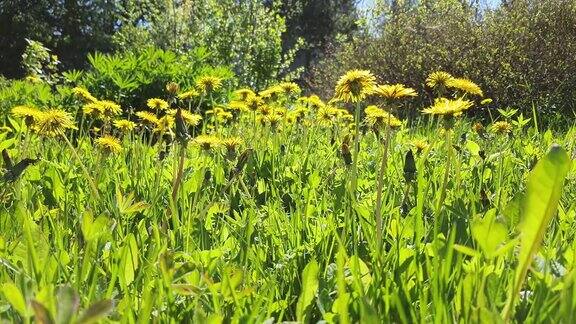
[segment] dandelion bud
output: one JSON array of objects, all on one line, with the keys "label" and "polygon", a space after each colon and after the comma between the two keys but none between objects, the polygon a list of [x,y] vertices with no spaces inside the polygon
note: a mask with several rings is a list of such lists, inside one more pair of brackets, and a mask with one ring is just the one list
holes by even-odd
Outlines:
[{"label": "dandelion bud", "polygon": [[166,84],[166,91],[171,95],[175,96],[180,90],[180,88],[178,84],[174,82],[170,82]]}]

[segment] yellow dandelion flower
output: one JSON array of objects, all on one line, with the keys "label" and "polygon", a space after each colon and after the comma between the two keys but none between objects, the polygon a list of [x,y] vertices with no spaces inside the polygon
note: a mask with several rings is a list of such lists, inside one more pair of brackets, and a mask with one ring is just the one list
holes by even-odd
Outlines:
[{"label": "yellow dandelion flower", "polygon": [[415,139],[410,142],[410,145],[416,148],[417,152],[421,152],[425,150],[430,146],[426,139]]},{"label": "yellow dandelion flower", "polygon": [[74,87],[72,90],[73,94],[85,102],[88,103],[96,102],[97,100],[87,89],[80,87]]},{"label": "yellow dandelion flower", "polygon": [[211,114],[216,115],[225,111],[222,107],[220,107],[216,106],[218,107],[214,107],[211,109],[206,111],[206,114],[209,115]]},{"label": "yellow dandelion flower", "polygon": [[161,118],[158,121],[155,128],[154,129],[155,132],[161,132],[159,133],[165,132],[163,133],[171,132],[172,129],[175,125],[175,118],[170,115],[166,115]]},{"label": "yellow dandelion flower", "polygon": [[222,87],[222,83],[223,81],[221,78],[213,76],[203,76],[198,79],[196,83],[197,87],[203,92],[206,93],[210,93],[214,91],[216,91]]},{"label": "yellow dandelion flower", "polygon": [[112,136],[108,135],[105,135],[95,140],[95,144],[101,149],[107,153],[109,153],[116,154],[121,152],[122,150],[122,146],[120,140]]},{"label": "yellow dandelion flower", "polygon": [[[194,114],[186,110],[182,109],[181,110],[182,118],[185,123],[192,126],[196,126],[199,125],[203,117],[197,114]],[[177,111],[176,109],[173,109],[168,112],[168,114],[174,117],[176,115]]]},{"label": "yellow dandelion flower", "polygon": [[301,90],[299,86],[296,83],[292,82],[284,82],[277,85],[282,89],[285,94],[292,95],[296,95],[300,94]]},{"label": "yellow dandelion flower", "polygon": [[268,105],[263,105],[259,107],[258,111],[261,115],[266,116],[270,115],[272,112],[272,108]]},{"label": "yellow dandelion flower", "polygon": [[257,111],[263,104],[264,106],[264,100],[258,96],[256,95],[249,95],[245,101],[247,106],[250,111]]},{"label": "yellow dandelion flower", "polygon": [[109,117],[118,115],[122,113],[121,106],[116,103],[112,101],[106,100],[102,100],[97,102],[101,107],[101,110],[104,114],[105,115]]},{"label": "yellow dandelion flower", "polygon": [[243,112],[248,110],[248,107],[246,103],[242,101],[232,101],[227,104],[228,108],[232,110]]},{"label": "yellow dandelion flower", "polygon": [[284,90],[281,86],[277,85],[270,87],[267,89],[260,92],[259,95],[262,99],[271,100],[273,101],[277,99],[279,95],[281,95],[284,91]]},{"label": "yellow dandelion flower", "polygon": [[216,121],[219,122],[226,122],[232,119],[233,118],[233,114],[231,112],[223,111],[216,114]]},{"label": "yellow dandelion flower", "polygon": [[35,121],[39,119],[42,113],[41,111],[35,108],[29,106],[25,106],[21,105],[22,106],[16,106],[11,109],[11,114],[15,117],[20,118],[24,118],[28,126],[32,124]]},{"label": "yellow dandelion flower", "polygon": [[310,95],[312,96],[302,98],[304,99],[303,102],[304,102],[311,108],[317,110],[326,106],[326,104],[322,101],[320,97],[316,95]]},{"label": "yellow dandelion flower", "polygon": [[122,131],[123,132],[129,132],[136,128],[136,123],[133,122],[125,119],[121,119],[119,120],[115,120],[113,123],[114,127]]},{"label": "yellow dandelion flower", "polygon": [[456,99],[436,98],[433,106],[427,108],[422,111],[424,114],[441,115],[445,115],[458,116],[462,114],[466,110],[470,108],[473,104],[471,101],[462,99]]},{"label": "yellow dandelion flower", "polygon": [[481,97],[483,96],[483,92],[479,86],[473,82],[467,79],[463,78],[452,78],[446,82],[446,86],[449,88],[453,88],[464,92],[469,94],[476,95]]},{"label": "yellow dandelion flower", "polygon": [[380,85],[376,87],[374,91],[374,95],[378,96],[385,99],[400,99],[408,97],[414,97],[417,95],[416,91],[412,88],[406,87],[402,84],[393,84],[391,85]]},{"label": "yellow dandelion flower", "polygon": [[151,109],[159,111],[161,111],[165,110],[169,108],[169,104],[164,100],[159,98],[152,98],[147,100],[147,106]]},{"label": "yellow dandelion flower", "polygon": [[187,100],[191,99],[200,95],[198,91],[194,89],[191,89],[187,91],[179,94],[178,97],[178,99],[183,100]]},{"label": "yellow dandelion flower", "polygon": [[159,120],[157,116],[156,115],[146,111],[138,111],[140,112],[136,112],[136,116],[140,118],[142,121],[143,122],[150,125],[157,125],[159,122]]},{"label": "yellow dandelion flower", "polygon": [[507,134],[511,132],[512,130],[512,125],[506,121],[499,121],[492,124],[491,128],[492,132],[500,134]]},{"label": "yellow dandelion flower", "polygon": [[195,145],[199,146],[202,150],[208,151],[216,148],[220,146],[221,142],[219,138],[213,135],[199,135],[192,141]]},{"label": "yellow dandelion flower", "polygon": [[338,112],[335,108],[328,106],[324,106],[326,107],[320,108],[317,112],[316,117],[316,121],[322,126],[329,126],[333,125],[334,121],[337,116]]},{"label": "yellow dandelion flower", "polygon": [[431,88],[444,87],[446,87],[448,81],[452,80],[453,76],[450,74],[446,72],[442,71],[437,71],[432,73],[431,73],[425,81],[427,86]]},{"label": "yellow dandelion flower", "polygon": [[275,114],[271,114],[265,117],[266,121],[273,129],[277,128],[278,124],[281,122],[282,118],[281,116]]},{"label": "yellow dandelion flower", "polygon": [[241,138],[237,137],[229,137],[231,138],[227,138],[222,141],[222,145],[229,151],[235,151],[239,146],[243,144],[243,140]]},{"label": "yellow dandelion flower", "polygon": [[72,116],[68,113],[62,110],[58,109],[51,109],[43,112],[40,116],[36,124],[36,130],[41,134],[47,136],[54,136],[61,135],[65,130],[70,129],[77,129],[74,123]]},{"label": "yellow dandelion flower", "polygon": [[347,103],[351,102],[354,103],[364,100],[366,96],[372,93],[376,84],[376,80],[374,76],[371,72],[364,70],[351,70],[339,79],[335,89],[335,97]]},{"label": "yellow dandelion flower", "polygon": [[87,115],[91,115],[93,117],[97,117],[104,113],[102,105],[98,102],[90,102],[92,103],[85,104],[83,107],[83,113]]},{"label": "yellow dandelion flower", "polygon": [[376,106],[370,105],[365,110],[365,121],[367,125],[373,128],[379,128],[388,125],[393,128],[402,126],[402,122],[394,116],[388,112],[383,109],[379,108]]},{"label": "yellow dandelion flower", "polygon": [[248,88],[244,88],[234,91],[234,93],[235,97],[239,100],[242,101],[246,101],[246,100],[249,96],[253,96],[255,95],[254,91]]}]

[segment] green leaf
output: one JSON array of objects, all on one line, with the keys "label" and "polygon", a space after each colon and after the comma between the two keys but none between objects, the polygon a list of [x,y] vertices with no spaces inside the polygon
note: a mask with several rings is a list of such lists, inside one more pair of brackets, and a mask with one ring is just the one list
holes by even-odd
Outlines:
[{"label": "green leaf", "polygon": [[113,310],[114,304],[111,300],[103,300],[93,304],[87,309],[84,311],[78,320],[78,323],[86,324],[93,323],[106,316]]},{"label": "green leaf", "polygon": [[314,299],[319,285],[318,280],[318,276],[319,268],[318,263],[314,260],[313,260],[307,264],[303,271],[302,276],[302,289],[297,304],[297,317],[298,321],[305,322],[305,316],[306,310],[311,303]]},{"label": "green leaf", "polygon": [[564,185],[564,181],[571,167],[571,161],[566,151],[558,145],[553,145],[551,149],[543,159],[539,161],[528,177],[527,192],[522,204],[521,212],[520,237],[520,249],[519,260],[516,272],[513,288],[503,311],[503,316],[505,320],[509,318],[512,309],[514,305],[515,298],[519,293],[533,257],[537,252],[541,245],[547,228],[554,215],[555,215]]},{"label": "green leaf", "polygon": [[13,283],[4,283],[2,286],[2,292],[6,298],[6,299],[11,305],[23,318],[27,318],[27,309],[25,299],[22,293],[18,287]]},{"label": "green leaf", "polygon": [[482,219],[475,219],[472,224],[471,228],[473,237],[476,241],[486,256],[486,257],[491,258],[496,250],[504,241],[507,237],[507,232],[506,227],[495,220],[496,213],[496,209],[490,209]]},{"label": "green leaf", "polygon": [[71,322],[72,318],[77,311],[79,306],[79,297],[77,293],[69,286],[62,286],[58,291],[57,298],[58,308],[56,320],[56,323],[61,324],[67,324]]},{"label": "green leaf", "polygon": [[34,311],[35,317],[34,319],[35,323],[44,324],[50,324],[54,323],[52,316],[47,308],[41,303],[35,300],[31,300],[31,305]]}]

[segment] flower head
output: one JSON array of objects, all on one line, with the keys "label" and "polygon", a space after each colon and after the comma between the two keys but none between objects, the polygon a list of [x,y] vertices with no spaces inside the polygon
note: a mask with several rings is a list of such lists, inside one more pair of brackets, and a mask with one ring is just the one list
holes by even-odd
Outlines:
[{"label": "flower head", "polygon": [[166,90],[169,94],[174,95],[175,95],[180,91],[180,87],[177,83],[173,82],[168,82],[166,85]]},{"label": "flower head", "polygon": [[52,109],[42,112],[36,124],[36,130],[41,134],[47,136],[54,136],[61,135],[65,130],[70,129],[77,129],[74,123],[72,116],[68,113],[62,110],[58,109]]},{"label": "flower head", "polygon": [[426,80],[426,85],[431,88],[446,87],[447,83],[448,82],[453,79],[452,75],[446,72],[442,71],[438,71],[431,73]]},{"label": "flower head", "polygon": [[272,101],[277,100],[279,96],[283,93],[284,93],[284,89],[279,85],[275,85],[275,86],[270,87],[267,89],[260,92],[259,95],[262,99],[270,100]]},{"label": "flower head", "polygon": [[446,81],[446,86],[449,88],[453,88],[464,92],[469,94],[476,95],[481,97],[483,96],[483,92],[479,86],[473,82],[467,79],[463,78],[452,78]]},{"label": "flower head", "polygon": [[197,87],[203,92],[206,93],[210,93],[217,90],[221,88],[222,84],[222,79],[218,77],[212,76],[203,76],[198,79],[196,83]]},{"label": "flower head", "polygon": [[251,95],[249,96],[248,96],[245,102],[249,110],[253,111],[257,111],[263,104],[264,106],[264,101],[259,96],[255,95]]},{"label": "flower head", "polygon": [[507,134],[511,132],[512,130],[512,125],[506,121],[499,121],[492,124],[490,130],[491,128],[492,132],[500,134]]},{"label": "flower head", "polygon": [[98,101],[97,100],[87,89],[80,87],[76,87],[72,89],[73,94],[79,98],[83,101],[87,103],[90,103]]},{"label": "flower head", "polygon": [[244,101],[250,96],[251,96],[255,95],[254,91],[248,88],[244,88],[234,91],[234,93],[235,97],[239,100]]},{"label": "flower head", "polygon": [[372,128],[380,128],[386,125],[388,125],[393,128],[402,126],[402,122],[394,116],[388,112],[376,106],[370,105],[365,110],[366,117],[365,118],[366,124]]},{"label": "flower head", "polygon": [[114,127],[122,131],[123,132],[128,132],[133,130],[136,126],[137,125],[133,122],[125,119],[121,119],[119,120],[115,120],[113,123]]},{"label": "flower head", "polygon": [[428,142],[424,139],[415,139],[410,142],[410,145],[416,148],[417,152],[421,152],[425,150],[430,146]]},{"label": "flower head", "polygon": [[376,80],[373,74],[366,70],[351,70],[339,79],[335,89],[335,97],[345,102],[351,102],[353,103],[361,101],[368,95],[372,93],[376,84]]},{"label": "flower head", "polygon": [[169,115],[164,115],[163,117],[159,119],[157,124],[155,129],[154,127],[154,131],[156,132],[165,133],[170,133],[175,124],[175,119],[173,116]]},{"label": "flower head", "polygon": [[116,103],[112,101],[106,100],[100,100],[102,101],[97,101],[97,104],[99,104],[104,115],[108,117],[118,115],[122,113],[121,106]]},{"label": "flower head", "polygon": [[237,137],[231,137],[221,141],[222,145],[226,148],[227,152],[227,156],[229,159],[233,159],[236,157],[237,151],[239,146],[243,144],[243,140],[241,138]]},{"label": "flower head", "polygon": [[312,95],[308,97],[304,97],[300,98],[300,102],[301,101],[308,105],[308,107],[312,108],[316,110],[317,110],[327,105],[316,95]]},{"label": "flower head", "polygon": [[193,143],[197,145],[204,150],[207,151],[217,148],[221,143],[220,139],[217,137],[213,135],[200,135],[195,138],[194,137]]},{"label": "flower head", "polygon": [[86,104],[85,104],[82,109],[84,114],[89,115],[96,118],[97,117],[104,113],[102,105],[101,105],[97,102],[91,102]]},{"label": "flower head", "polygon": [[392,85],[380,85],[376,87],[374,91],[374,95],[378,96],[385,99],[400,99],[408,97],[414,97],[417,95],[416,91],[412,88],[408,88],[401,84],[394,84]]},{"label": "flower head", "polygon": [[193,98],[199,96],[199,95],[198,91],[194,89],[191,89],[189,90],[179,94],[178,97],[178,99],[183,100],[188,100]]},{"label": "flower head", "polygon": [[14,116],[20,118],[24,118],[28,126],[32,125],[34,122],[38,120],[42,113],[41,111],[35,108],[27,106],[16,106],[12,108],[11,113]]},{"label": "flower head", "polygon": [[466,110],[470,108],[473,104],[471,101],[462,99],[456,99],[436,98],[433,106],[427,108],[422,111],[424,114],[441,115],[460,116]]},{"label": "flower head", "polygon": [[285,94],[290,95],[296,95],[300,94],[301,90],[297,83],[291,82],[283,82],[278,85],[283,91]]},{"label": "flower head", "polygon": [[150,125],[157,125],[159,122],[159,120],[157,116],[156,115],[146,111],[138,111],[140,112],[136,112],[136,116],[140,118],[142,121],[143,122]]},{"label": "flower head", "polygon": [[[181,113],[183,121],[187,124],[192,126],[196,126],[199,125],[202,119],[202,116],[197,114],[190,113],[189,111],[182,109],[181,108]],[[168,112],[169,115],[174,117],[176,115],[177,111],[176,109],[173,109]]]},{"label": "flower head", "polygon": [[151,109],[159,111],[161,110],[161,111],[165,110],[169,108],[169,104],[164,100],[159,98],[152,98],[147,100],[147,106]]},{"label": "flower head", "polygon": [[101,149],[108,153],[116,154],[122,151],[122,147],[120,141],[116,138],[112,136],[108,135],[105,135],[95,140],[95,144]]}]

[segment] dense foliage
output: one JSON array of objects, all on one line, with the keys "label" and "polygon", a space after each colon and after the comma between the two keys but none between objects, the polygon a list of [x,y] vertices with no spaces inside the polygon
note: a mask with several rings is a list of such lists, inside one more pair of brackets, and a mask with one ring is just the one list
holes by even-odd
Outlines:
[{"label": "dense foliage", "polygon": [[492,10],[482,11],[478,7],[456,0],[441,0],[437,1],[381,1],[380,24],[369,33],[360,36],[354,41],[336,50],[317,67],[312,81],[317,92],[331,94],[331,85],[341,73],[351,68],[368,67],[381,78],[389,82],[403,82],[412,86],[418,86],[429,70],[443,69],[466,75],[482,83],[487,96],[494,99],[496,104],[503,107],[512,106],[530,114],[534,107],[551,121],[558,122],[552,115],[557,114],[564,120],[566,116],[573,116],[576,81],[576,2],[568,0],[526,0],[508,1],[503,5]]}]

